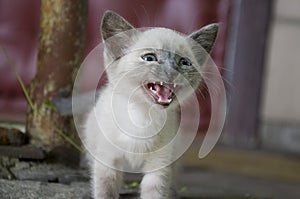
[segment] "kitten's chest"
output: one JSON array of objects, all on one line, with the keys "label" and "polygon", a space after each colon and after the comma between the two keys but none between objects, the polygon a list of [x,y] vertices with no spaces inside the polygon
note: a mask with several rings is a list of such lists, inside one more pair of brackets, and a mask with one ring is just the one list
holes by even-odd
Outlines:
[{"label": "kitten's chest", "polygon": [[97,111],[100,115],[100,121],[102,133],[109,137],[112,142],[122,148],[131,152],[140,152],[142,153],[150,151],[164,144],[166,140],[174,136],[177,132],[178,115],[176,110],[169,110],[158,107],[160,105],[150,105],[145,102],[133,101],[128,100],[127,96],[116,95],[112,98],[104,99],[100,102],[107,102],[111,100],[110,109],[108,103],[98,103]]},{"label": "kitten's chest", "polygon": [[115,124],[119,126],[122,131],[129,132],[136,134],[136,136],[147,136],[146,134],[152,134],[148,136],[150,136],[156,133],[161,129],[162,129],[169,117],[168,115],[168,111],[161,108],[157,105],[151,105],[145,101],[139,100],[130,100],[130,97],[126,96],[118,96],[117,94],[113,100],[112,113]]}]

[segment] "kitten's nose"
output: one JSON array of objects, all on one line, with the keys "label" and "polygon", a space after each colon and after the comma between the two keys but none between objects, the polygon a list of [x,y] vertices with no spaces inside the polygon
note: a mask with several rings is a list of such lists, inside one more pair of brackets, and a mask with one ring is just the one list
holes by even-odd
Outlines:
[{"label": "kitten's nose", "polygon": [[179,74],[179,73],[173,66],[169,66],[164,72],[167,77],[171,82],[177,78]]}]

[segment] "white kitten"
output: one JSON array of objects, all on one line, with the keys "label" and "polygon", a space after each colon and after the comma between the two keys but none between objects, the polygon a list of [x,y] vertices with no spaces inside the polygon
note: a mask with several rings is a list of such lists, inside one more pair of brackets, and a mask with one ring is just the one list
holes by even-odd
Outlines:
[{"label": "white kitten", "polygon": [[141,199],[155,199],[170,198],[169,194],[172,178],[172,170],[169,164],[173,161],[174,145],[171,141],[175,136],[178,129],[178,122],[180,118],[177,109],[181,101],[187,98],[199,85],[202,79],[199,71],[207,58],[207,54],[198,49],[193,42],[201,45],[206,52],[210,52],[217,34],[218,26],[214,24],[205,27],[195,32],[189,36],[185,36],[169,29],[161,28],[154,28],[143,31],[138,30],[133,27],[124,19],[111,11],[107,11],[102,20],[101,30],[105,46],[104,51],[104,61],[108,77],[108,83],[102,90],[95,106],[89,114],[85,127],[85,139],[86,147],[92,156],[90,165],[92,174],[93,195],[95,199],[111,199],[119,198],[119,191],[122,184],[122,171],[133,172],[145,172],[141,185]]}]

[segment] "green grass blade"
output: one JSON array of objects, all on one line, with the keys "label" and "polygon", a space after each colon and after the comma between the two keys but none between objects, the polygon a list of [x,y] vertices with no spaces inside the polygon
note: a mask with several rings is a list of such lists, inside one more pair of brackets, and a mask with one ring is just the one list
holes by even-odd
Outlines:
[{"label": "green grass blade", "polygon": [[[40,114],[36,107],[34,105],[30,97],[29,93],[26,88],[24,83],[16,68],[7,51],[4,47],[0,41],[0,47],[10,67],[13,71],[25,95],[27,101],[30,107],[35,113]],[[82,153],[84,152],[82,148],[79,146],[69,137],[61,130],[55,126],[54,125],[55,131],[56,131],[68,142],[79,151]],[[51,108],[57,110],[51,102],[47,101],[45,102],[48,108]]]},{"label": "green grass blade", "polygon": [[27,101],[29,105],[33,111],[37,112],[37,110],[35,106],[33,104],[29,94],[27,91],[23,81],[15,67],[15,66],[12,61],[9,55],[8,54],[8,53],[0,41],[0,47],[3,52],[4,55],[9,65],[13,71],[16,76],[17,79],[25,95]]}]

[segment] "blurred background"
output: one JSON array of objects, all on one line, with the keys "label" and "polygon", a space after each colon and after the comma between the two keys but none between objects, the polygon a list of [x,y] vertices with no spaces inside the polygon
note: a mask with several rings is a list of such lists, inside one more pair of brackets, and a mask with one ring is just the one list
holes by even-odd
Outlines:
[{"label": "blurred background", "polygon": [[[105,10],[113,10],[121,15],[136,27],[146,27],[161,26],[169,28],[188,34],[207,24],[216,22],[220,23],[220,30],[212,56],[223,77],[227,92],[228,102],[228,109],[226,123],[220,140],[217,146],[209,156],[202,160],[197,159],[197,153],[201,144],[201,140],[210,121],[210,105],[209,98],[198,97],[201,108],[201,121],[199,121],[199,135],[195,143],[183,158],[186,171],[183,183],[196,193],[200,191],[213,195],[219,193],[229,193],[248,194],[266,198],[300,198],[300,105],[300,88],[298,84],[300,73],[300,38],[300,0],[204,0],[155,0],[151,1],[141,0],[116,0],[112,1],[104,0],[89,0],[86,30],[85,35],[85,47],[84,54],[87,55],[101,40],[99,29],[101,17]],[[40,31],[41,1],[37,0],[0,0],[0,42],[7,51],[22,79],[27,86],[35,76],[37,69],[38,45]],[[10,67],[6,58],[1,50],[0,57],[0,121],[3,126],[9,122],[25,124],[28,106],[26,99],[14,73]],[[92,69],[88,75],[93,76]],[[196,174],[200,178],[193,178]]]}]

